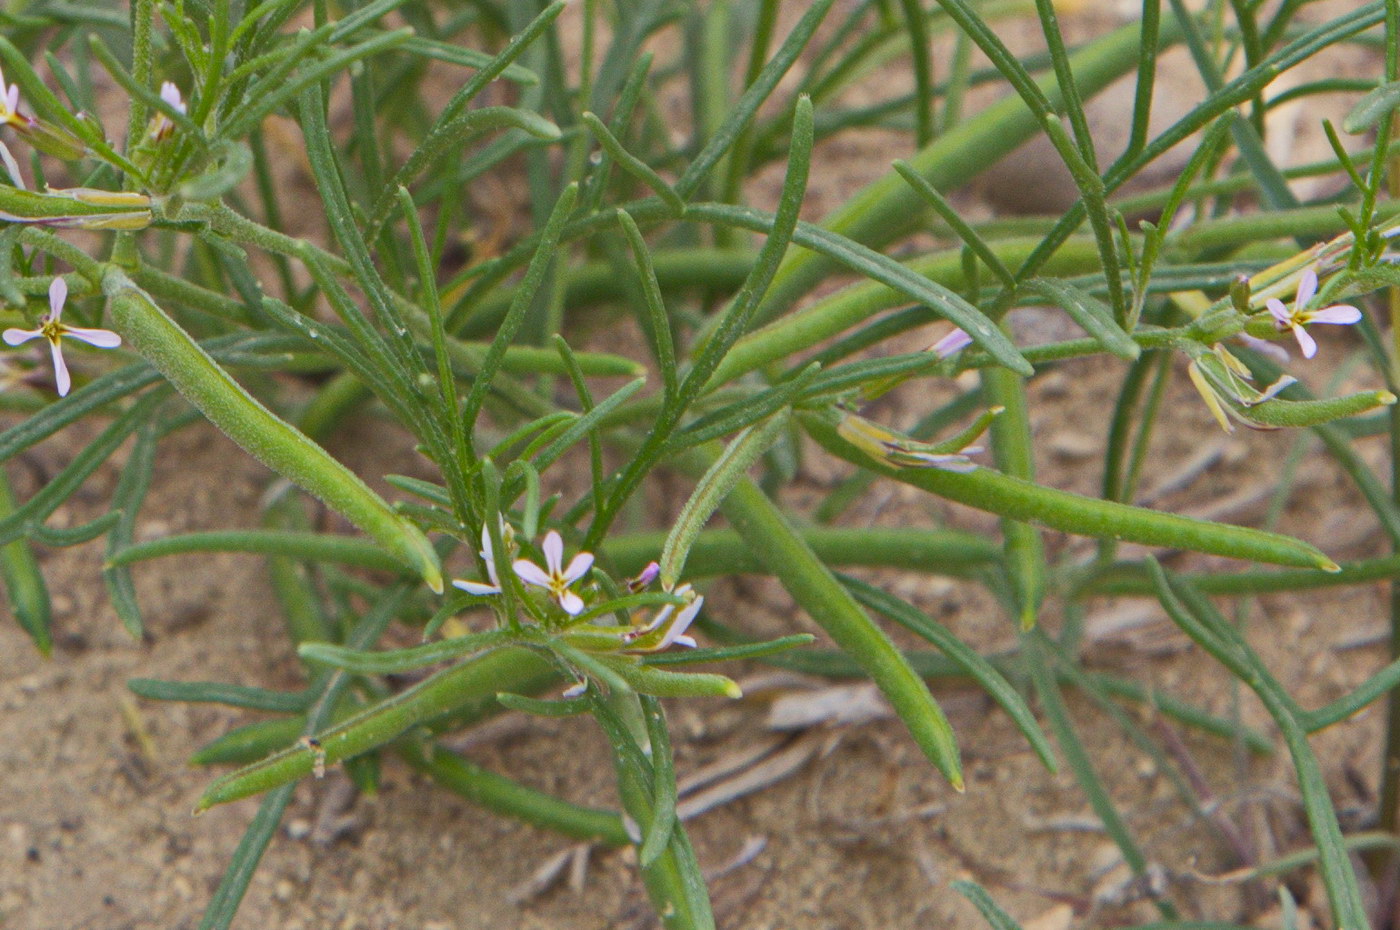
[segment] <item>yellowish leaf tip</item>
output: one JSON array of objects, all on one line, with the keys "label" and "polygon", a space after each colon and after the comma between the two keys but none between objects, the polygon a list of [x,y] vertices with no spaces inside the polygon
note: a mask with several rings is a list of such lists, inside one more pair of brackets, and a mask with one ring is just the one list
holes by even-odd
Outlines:
[{"label": "yellowish leaf tip", "polygon": [[1391,392],[1382,390],[1376,392],[1377,401],[1382,405],[1394,405],[1397,401],[1397,396]]},{"label": "yellowish leaf tip", "polygon": [[1327,557],[1323,556],[1318,561],[1318,567],[1322,570],[1329,573],[1338,573],[1342,570],[1339,565]]},{"label": "yellowish leaf tip", "polygon": [[728,681],[724,694],[731,699],[738,699],[743,697],[742,690],[739,685],[732,681]]}]

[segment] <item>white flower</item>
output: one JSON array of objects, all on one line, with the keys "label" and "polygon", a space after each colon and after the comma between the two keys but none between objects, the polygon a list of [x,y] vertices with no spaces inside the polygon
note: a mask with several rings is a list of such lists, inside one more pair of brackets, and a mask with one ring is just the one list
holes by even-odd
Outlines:
[{"label": "white flower", "polygon": [[[697,642],[685,633],[698,614],[704,602],[704,597],[696,593],[688,582],[676,588],[674,594],[687,600],[677,613],[676,604],[666,604],[660,609],[650,624],[627,632],[622,639],[628,645],[627,652],[657,652],[675,644],[695,649]],[[662,630],[660,638],[654,642],[636,643],[648,636]]]},{"label": "white flower", "polygon": [[39,329],[34,330],[6,329],[0,336],[7,345],[17,346],[37,337],[46,338],[50,343],[58,392],[59,396],[66,396],[71,387],[71,378],[62,354],[61,341],[66,335],[99,348],[115,348],[121,345],[121,336],[109,330],[72,327],[61,322],[61,315],[68,291],[65,281],[60,277],[56,277],[49,287],[50,312],[41,318]]},{"label": "white flower", "polygon": [[502,591],[495,565],[493,548],[488,530],[484,525],[481,534],[481,545],[480,554],[485,565],[490,584],[486,584],[460,579],[452,579],[452,586],[471,594],[479,596],[499,595]]},{"label": "white flower", "polygon": [[516,574],[524,583],[547,589],[562,609],[570,615],[576,615],[582,612],[586,605],[580,597],[568,588],[590,570],[594,560],[593,554],[581,552],[573,557],[566,569],[563,565],[563,539],[557,531],[550,531],[546,536],[541,547],[545,557],[546,566],[542,568],[535,563],[525,559],[517,559],[512,566]]},{"label": "white flower", "polygon": [[[175,127],[173,122],[164,112],[157,112],[148,126],[148,134],[152,140],[159,142],[167,138],[172,134]],[[177,85],[169,81],[164,81],[161,87],[160,98],[180,114],[186,114],[187,109]]]},{"label": "white flower", "polygon": [[1318,276],[1314,270],[1308,268],[1299,280],[1294,305],[1291,311],[1278,298],[1269,298],[1266,303],[1269,313],[1274,317],[1280,329],[1291,329],[1305,357],[1313,358],[1317,350],[1316,342],[1306,331],[1304,327],[1311,323],[1325,323],[1343,325],[1356,324],[1361,318],[1361,311],[1352,305],[1336,305],[1314,310],[1307,309],[1307,305],[1316,294],[1318,287]]}]

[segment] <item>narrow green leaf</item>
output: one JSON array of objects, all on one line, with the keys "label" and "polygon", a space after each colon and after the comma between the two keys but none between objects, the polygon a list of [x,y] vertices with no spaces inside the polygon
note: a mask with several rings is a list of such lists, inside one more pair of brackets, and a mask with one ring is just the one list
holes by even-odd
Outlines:
[{"label": "narrow green leaf", "polygon": [[[0,548],[0,575],[14,615],[20,626],[30,637],[41,654],[48,656],[52,650],[51,622],[52,618],[51,604],[47,588],[37,560],[28,542],[20,537]],[[6,469],[0,467],[0,520],[15,514],[16,505]]]},{"label": "narrow green leaf", "polygon": [[647,164],[628,152],[602,121],[595,114],[586,111],[581,114],[581,120],[612,159],[624,170],[652,190],[669,207],[679,216],[684,213],[685,203],[673,187],[662,178]]},{"label": "narrow green leaf", "polygon": [[959,880],[952,883],[952,887],[971,901],[994,930],[1021,930],[1020,925],[998,906],[988,893],[978,884],[969,880]]},{"label": "narrow green leaf", "polygon": [[298,646],[298,654],[303,660],[361,674],[391,674],[414,670],[444,661],[460,658],[482,652],[509,642],[513,634],[507,630],[493,630],[452,638],[405,649],[388,651],[362,651],[328,643],[303,643]]},{"label": "narrow green leaf", "polygon": [[1123,329],[1114,318],[1112,308],[1063,279],[1039,278],[1029,285],[1060,307],[1087,333],[1102,344],[1105,350],[1118,357],[1130,361],[1136,360],[1141,353],[1141,348]]},{"label": "narrow green leaf", "polygon": [[134,678],[127,681],[127,688],[137,696],[151,700],[223,704],[231,707],[290,714],[305,713],[317,697],[310,691],[296,693],[273,691],[262,688],[214,682],[182,682],[140,678]]},{"label": "narrow green leaf", "polygon": [[1353,134],[1363,133],[1375,127],[1381,120],[1400,106],[1400,80],[1381,84],[1358,101],[1343,121],[1343,127],[1346,132]]},{"label": "narrow green leaf", "polygon": [[980,684],[1003,709],[1026,738],[1047,769],[1054,773],[1058,767],[1051,745],[1024,699],[989,662],[926,614],[900,599],[862,581],[841,575],[839,580],[862,604],[895,621],[933,644],[959,667]]},{"label": "narrow green leaf", "polygon": [[786,427],[789,417],[780,414],[746,430],[725,447],[724,451],[709,467],[684,505],[667,537],[659,560],[662,584],[669,589],[679,582],[690,549],[700,532],[734,487],[745,475],[748,469],[776,440]]},{"label": "narrow green leaf", "polygon": [[949,723],[925,684],[887,635],[866,614],[789,523],[780,510],[751,480],[740,480],[721,508],[726,516],[762,565],[780,580],[791,596],[872,678],[905,723],[918,746],[958,791],[963,783],[957,746]]}]

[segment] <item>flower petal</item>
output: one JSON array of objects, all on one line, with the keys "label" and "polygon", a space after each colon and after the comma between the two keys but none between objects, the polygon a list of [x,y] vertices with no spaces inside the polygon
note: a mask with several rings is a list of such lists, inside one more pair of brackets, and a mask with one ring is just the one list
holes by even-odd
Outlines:
[{"label": "flower petal", "polygon": [[955,328],[928,348],[940,359],[945,359],[971,344],[972,339],[962,328]]},{"label": "flower petal", "polygon": [[1315,271],[1309,267],[1301,276],[1297,288],[1295,306],[1295,310],[1303,310],[1316,294],[1318,287],[1318,277]]},{"label": "flower petal", "polygon": [[78,340],[99,348],[115,348],[120,346],[122,342],[120,335],[108,330],[74,327],[64,327],[64,335],[69,336]]},{"label": "flower petal", "polygon": [[575,616],[582,612],[585,608],[585,602],[577,594],[567,589],[563,589],[558,596],[558,603],[569,615]]},{"label": "flower petal", "polygon": [[473,595],[484,596],[497,595],[501,593],[500,587],[496,585],[491,585],[459,579],[453,579],[451,582],[452,586]]},{"label": "flower petal", "polygon": [[55,374],[57,392],[60,397],[66,396],[71,388],[71,377],[63,357],[60,339],[55,339],[50,342]]},{"label": "flower petal", "polygon": [[1290,357],[1288,351],[1280,344],[1252,336],[1246,333],[1241,333],[1238,338],[1247,347],[1282,364],[1288,364]]},{"label": "flower petal", "polygon": [[552,577],[532,561],[520,559],[514,562],[512,567],[517,576],[525,583],[544,588],[552,588]]},{"label": "flower petal", "polygon": [[1334,305],[1309,314],[1309,322],[1349,325],[1359,322],[1362,316],[1361,310],[1351,305]]},{"label": "flower petal", "polygon": [[182,114],[186,112],[186,107],[178,87],[174,82],[166,81],[162,83],[160,94],[161,99]]},{"label": "flower petal", "polygon": [[43,335],[41,330],[23,330],[16,328],[6,328],[0,337],[7,345],[14,346],[18,346],[32,339],[39,337]]},{"label": "flower petal", "polygon": [[545,559],[546,567],[551,575],[559,575],[562,566],[563,546],[562,538],[557,531],[551,530],[546,536],[541,546]]},{"label": "flower petal", "polygon": [[50,320],[56,323],[59,319],[68,295],[68,287],[62,277],[55,277],[49,288]]},{"label": "flower petal", "polygon": [[704,596],[696,596],[694,600],[685,606],[677,615],[674,622],[668,627],[656,648],[660,650],[683,639],[689,640],[689,645],[694,646],[694,640],[683,635],[699,613],[704,601]]},{"label": "flower petal", "polygon": [[571,584],[588,572],[594,561],[594,556],[590,553],[580,551],[570,562],[568,566],[563,572],[562,576],[566,584]]},{"label": "flower petal", "polygon": [[1276,298],[1269,298],[1266,302],[1267,309],[1280,325],[1287,325],[1291,318],[1291,314],[1282,302]]},{"label": "flower petal", "polygon": [[1301,325],[1293,324],[1291,327],[1293,333],[1299,344],[1305,358],[1311,359],[1316,355],[1317,349],[1317,345],[1314,339],[1306,331]]}]

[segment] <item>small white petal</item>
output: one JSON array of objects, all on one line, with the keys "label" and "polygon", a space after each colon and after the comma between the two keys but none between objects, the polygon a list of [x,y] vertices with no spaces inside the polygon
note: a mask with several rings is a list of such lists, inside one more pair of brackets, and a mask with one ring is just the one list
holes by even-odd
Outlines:
[{"label": "small white petal", "polygon": [[41,330],[23,330],[16,328],[6,328],[0,338],[7,344],[11,346],[18,346],[32,339],[42,336]]},{"label": "small white petal", "polygon": [[54,367],[57,391],[60,397],[66,396],[71,388],[71,376],[64,360],[60,340],[50,342]]},{"label": "small white petal", "polygon": [[650,623],[645,626],[635,630],[626,635],[625,640],[631,641],[639,638],[660,628],[667,620],[674,611],[676,605],[670,604],[665,604]]},{"label": "small white petal", "polygon": [[1350,305],[1335,305],[1311,313],[1309,322],[1348,325],[1354,324],[1360,321],[1362,314],[1358,308]]},{"label": "small white petal", "polygon": [[1295,307],[1301,311],[1315,295],[1318,288],[1318,277],[1315,271],[1310,268],[1304,272],[1299,281],[1297,290]]},{"label": "small white petal", "polygon": [[570,584],[582,577],[591,567],[594,561],[594,557],[591,553],[581,552],[573,558],[563,573],[563,577],[566,583]]},{"label": "small white petal", "polygon": [[551,576],[534,563],[524,559],[519,559],[514,562],[512,567],[517,576],[524,582],[539,587],[550,588],[552,581]]},{"label": "small white petal", "polygon": [[675,620],[666,631],[656,648],[660,650],[683,639],[690,640],[690,644],[694,646],[694,640],[683,635],[699,613],[704,601],[704,596],[698,596],[680,611]]},{"label": "small white petal", "polygon": [[24,180],[17,161],[7,147],[0,143],[0,160],[4,165],[13,185],[22,191],[26,189]]},{"label": "small white petal", "polygon": [[[5,108],[8,113],[17,113],[20,89],[17,84],[7,86],[5,93]],[[0,86],[3,86],[3,75],[0,75]]]},{"label": "small white petal", "polygon": [[59,320],[68,294],[68,288],[63,278],[56,276],[49,287],[50,319],[55,322]]},{"label": "small white petal", "polygon": [[542,544],[542,551],[545,557],[546,567],[551,575],[558,575],[562,567],[563,545],[562,538],[558,532],[551,530],[546,536]]},{"label": "small white petal", "polygon": [[577,682],[562,692],[562,697],[568,699],[576,698],[582,696],[587,690],[589,682],[585,679]]},{"label": "small white petal", "polygon": [[1291,314],[1282,302],[1276,298],[1271,298],[1266,301],[1266,306],[1272,316],[1281,324],[1287,325],[1291,318]]},{"label": "small white petal", "polygon": [[558,602],[565,611],[572,616],[576,616],[585,609],[585,603],[576,593],[566,589],[559,593]]},{"label": "small white petal", "polygon": [[115,348],[120,346],[122,342],[121,337],[114,332],[108,330],[73,327],[65,327],[63,334],[99,348]]},{"label": "small white petal", "polygon": [[170,81],[166,81],[162,83],[160,94],[161,99],[182,114],[186,113],[186,106],[177,85]]},{"label": "small white petal", "polygon": [[1290,375],[1284,374],[1279,377],[1275,382],[1264,389],[1257,400],[1247,406],[1263,402],[1273,398],[1286,388],[1297,382],[1296,378]]},{"label": "small white petal", "polygon": [[470,594],[481,596],[497,595],[501,593],[499,586],[479,583],[465,580],[453,579],[451,583],[453,587],[455,587]]},{"label": "small white petal", "polygon": [[1317,351],[1317,345],[1315,341],[1306,331],[1302,326],[1295,324],[1291,327],[1293,333],[1299,344],[1305,358],[1310,359],[1314,357]]},{"label": "small white petal", "polygon": [[950,356],[971,344],[972,339],[962,328],[955,328],[932,345],[929,350],[942,359]]},{"label": "small white petal", "polygon": [[697,648],[698,644],[693,637],[687,635],[683,635],[675,638],[672,644],[689,648]]}]

